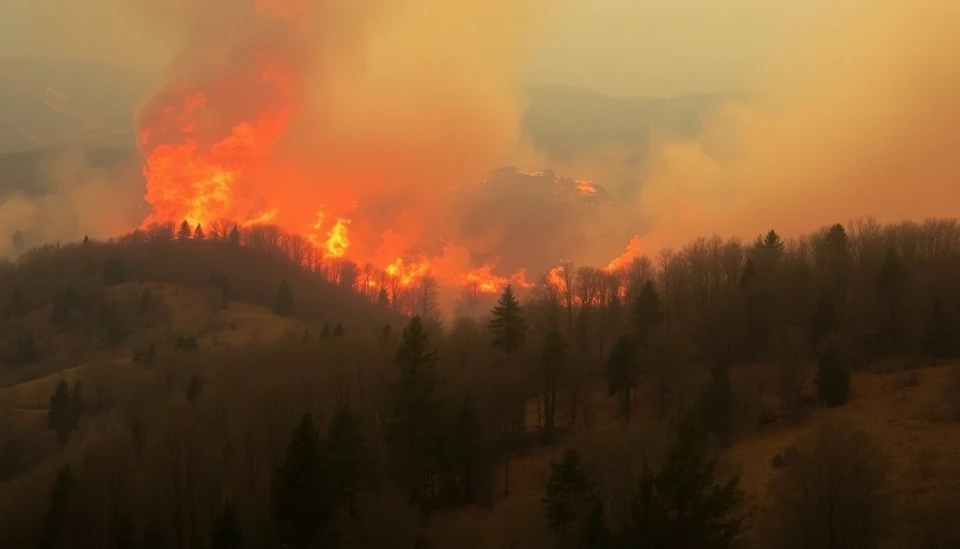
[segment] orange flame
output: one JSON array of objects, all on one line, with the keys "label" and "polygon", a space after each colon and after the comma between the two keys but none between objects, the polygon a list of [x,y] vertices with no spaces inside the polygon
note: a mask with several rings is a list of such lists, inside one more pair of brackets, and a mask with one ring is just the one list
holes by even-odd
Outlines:
[{"label": "orange flame", "polygon": [[619,270],[628,266],[630,262],[642,255],[642,241],[638,235],[634,235],[630,241],[622,254],[610,262],[604,269],[604,271],[611,272]]},{"label": "orange flame", "polygon": [[348,228],[350,220],[342,218],[337,220],[333,228],[329,231],[326,243],[326,257],[333,258],[339,259],[345,256],[350,246],[348,235]]}]

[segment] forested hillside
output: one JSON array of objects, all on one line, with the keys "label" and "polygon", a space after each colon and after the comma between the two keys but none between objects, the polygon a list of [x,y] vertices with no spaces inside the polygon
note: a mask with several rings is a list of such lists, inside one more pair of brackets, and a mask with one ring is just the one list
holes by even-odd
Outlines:
[{"label": "forested hillside", "polygon": [[772,230],[749,242],[710,237],[611,270],[562,263],[531,288],[507,287],[481,318],[441,319],[430,284],[406,287],[361,267],[316,257],[294,238],[267,227],[155,228],[109,242],[82,242],[31,250],[1,268],[0,537],[13,547],[449,547],[678,548],[701,547],[951,547],[960,541],[954,522],[960,476],[960,363],[960,226],[955,219],[885,225],[866,220],[823,228],[801,238],[784,239]]}]

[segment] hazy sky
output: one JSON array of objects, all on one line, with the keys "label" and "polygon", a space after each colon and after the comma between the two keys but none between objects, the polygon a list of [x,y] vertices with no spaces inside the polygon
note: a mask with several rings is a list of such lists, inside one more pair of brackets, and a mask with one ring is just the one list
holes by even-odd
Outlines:
[{"label": "hazy sky", "polygon": [[[795,32],[801,31],[836,7],[837,0],[545,0],[539,27],[532,31],[527,82],[578,85],[613,94],[634,95],[669,95],[694,92],[753,89],[759,66]],[[117,63],[161,67],[171,51],[143,19],[134,14],[129,0],[0,0],[0,55],[40,54],[50,56],[92,57]]]}]

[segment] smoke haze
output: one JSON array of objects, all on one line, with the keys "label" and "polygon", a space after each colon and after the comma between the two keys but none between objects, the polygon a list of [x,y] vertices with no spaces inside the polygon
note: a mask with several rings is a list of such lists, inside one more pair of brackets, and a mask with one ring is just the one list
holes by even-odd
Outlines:
[{"label": "smoke haze", "polygon": [[838,10],[829,24],[792,35],[792,46],[766,74],[766,100],[752,105],[731,105],[709,123],[698,139],[665,139],[653,145],[644,172],[638,212],[652,227],[645,238],[650,250],[679,245],[712,232],[749,238],[772,227],[791,236],[823,225],[871,215],[882,221],[957,215],[960,202],[960,105],[955,101],[960,87],[960,7],[950,2],[926,0],[917,2],[861,2]]}]

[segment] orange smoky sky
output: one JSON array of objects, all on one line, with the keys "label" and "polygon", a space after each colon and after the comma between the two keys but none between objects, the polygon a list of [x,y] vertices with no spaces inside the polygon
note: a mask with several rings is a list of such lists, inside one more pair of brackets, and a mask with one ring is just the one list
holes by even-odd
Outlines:
[{"label": "orange smoky sky", "polygon": [[762,99],[746,104],[729,106],[705,124],[706,129],[694,139],[662,139],[654,142],[643,170],[637,211],[651,227],[644,237],[649,248],[672,247],[709,234],[734,235],[749,238],[772,228],[792,236],[823,225],[871,215],[881,221],[957,216],[960,211],[960,53],[960,4],[938,0],[850,2],[822,25],[799,30],[786,41],[790,45],[764,73],[765,87]]}]

